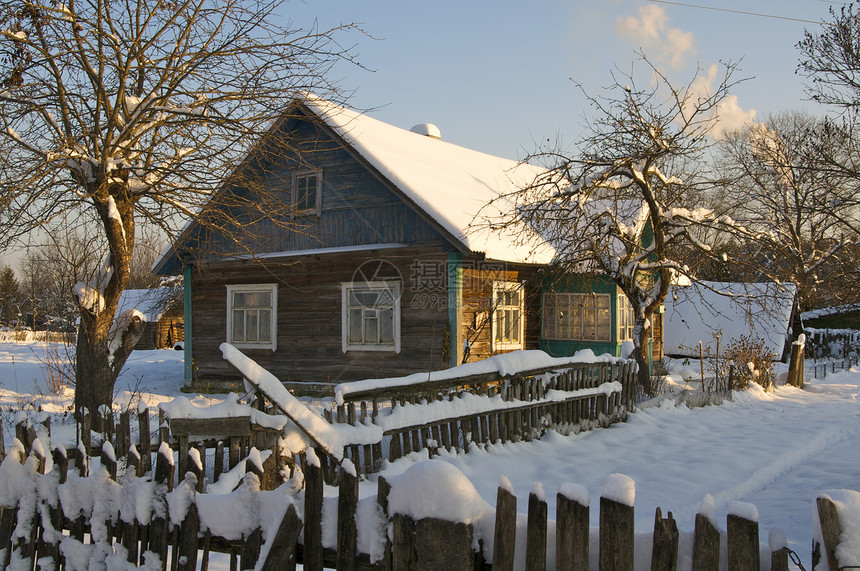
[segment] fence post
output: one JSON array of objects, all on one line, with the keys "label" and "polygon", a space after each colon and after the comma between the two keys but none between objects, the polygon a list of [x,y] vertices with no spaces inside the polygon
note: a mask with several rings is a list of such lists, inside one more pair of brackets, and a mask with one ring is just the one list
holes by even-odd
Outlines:
[{"label": "fence post", "polygon": [[[377,490],[377,502],[380,508],[386,523],[386,530],[390,521],[388,499],[391,488],[391,486],[383,476],[379,476]],[[385,545],[383,558],[380,564],[381,568],[388,571],[392,570],[392,548],[391,539],[386,531],[384,535]]]},{"label": "fence post", "polygon": [[843,531],[836,507],[830,498],[824,496],[816,498],[816,505],[824,544],[823,548],[828,562],[829,569],[834,570],[839,568],[839,564],[836,556],[836,549],[839,543],[839,539]]},{"label": "fence post", "polygon": [[417,566],[418,560],[415,548],[415,521],[403,514],[394,514],[392,518],[393,535],[392,548],[392,569],[395,571],[410,571]]},{"label": "fence post", "polygon": [[197,486],[196,476],[191,474],[186,474],[185,481],[189,489],[188,493],[192,495],[192,500],[182,521],[180,526],[178,550],[179,556],[179,563],[177,568],[181,571],[187,570],[192,571],[196,570],[197,566],[197,556],[199,544],[198,534],[199,526],[199,517],[196,505],[195,494],[194,490]]},{"label": "fence post", "polygon": [[588,571],[589,555],[589,503],[588,494],[584,487],[579,486],[565,485],[557,495],[556,520],[556,571]]},{"label": "fence post", "polygon": [[511,483],[507,478],[503,478],[497,492],[497,500],[496,504],[493,561],[493,568],[502,571],[513,571],[514,563],[516,536],[516,523],[517,515],[516,511],[517,499],[513,493]]},{"label": "fence post", "polygon": [[[634,571],[634,518],[633,497],[624,498],[625,503],[602,496],[600,500],[599,571]],[[633,496],[634,492],[632,478],[619,474],[612,474],[607,482],[604,496],[611,490],[610,496],[621,499],[622,495]]]},{"label": "fence post", "polygon": [[529,494],[526,546],[526,571],[545,571],[546,567],[547,533],[547,524],[548,510],[542,483],[536,483],[533,491]]},{"label": "fence post", "polygon": [[787,384],[803,389],[804,380],[804,344],[799,340],[792,343],[790,357],[789,372],[788,370]]},{"label": "fence post", "polygon": [[268,554],[262,565],[262,571],[275,571],[287,568],[291,565],[295,565],[295,550],[297,541],[302,529],[302,523],[296,511],[294,504],[290,503],[277,531]]},{"label": "fence post", "polygon": [[760,570],[759,539],[759,529],[758,522],[739,515],[728,513],[727,518],[727,537],[728,569]]},{"label": "fence post", "polygon": [[138,447],[142,462],[142,471],[145,473],[152,471],[152,460],[151,456],[152,448],[151,444],[149,411],[142,401],[138,405],[138,419],[139,441]]},{"label": "fence post", "polygon": [[308,448],[306,454],[305,482],[304,524],[303,559],[304,568],[309,571],[323,571],[323,556],[321,528],[322,519],[323,481],[322,467],[316,451],[312,448]]},{"label": "fence post", "polygon": [[162,442],[157,453],[154,477],[155,486],[153,493],[153,513],[166,515],[154,515],[148,527],[149,543],[148,549],[160,557],[162,564],[162,569],[166,568],[167,561],[168,533],[167,505],[165,495],[168,491],[172,490],[175,468],[172,450],[166,442]]},{"label": "fence post", "polygon": [[720,535],[718,530],[708,517],[701,513],[697,513],[695,520],[694,542],[692,566],[692,571],[718,571],[720,559]]},{"label": "fence post", "polygon": [[0,507],[0,545],[5,552],[5,556],[4,560],[0,562],[3,568],[7,568],[10,562],[11,554],[11,548],[10,544],[12,535],[16,526],[17,506],[10,507]]},{"label": "fence post", "polygon": [[655,514],[655,519],[652,548],[651,571],[675,571],[677,568],[677,562],[679,538],[679,534],[677,526],[670,511],[665,519],[662,516],[661,509],[657,506]]},{"label": "fence post", "polygon": [[771,571],[788,571],[789,557],[789,550],[787,546],[787,539],[784,531],[778,528],[774,528],[769,531],[768,543],[771,550]]},{"label": "fence post", "polygon": [[338,475],[338,486],[339,490],[338,499],[337,528],[337,570],[355,570],[357,550],[357,530],[355,517],[358,500],[358,480],[354,465],[349,460],[345,459],[340,467]]}]

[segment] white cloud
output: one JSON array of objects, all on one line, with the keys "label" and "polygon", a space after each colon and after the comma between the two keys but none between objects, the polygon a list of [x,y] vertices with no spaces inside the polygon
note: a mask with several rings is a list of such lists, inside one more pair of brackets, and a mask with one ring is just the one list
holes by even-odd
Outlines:
[{"label": "white cloud", "polygon": [[651,58],[658,64],[668,64],[671,68],[676,70],[683,67],[686,57],[695,55],[697,51],[695,44],[695,38],[692,32],[686,32],[678,28],[671,28],[667,26],[668,18],[663,7],[653,4],[648,4],[639,8],[639,17],[631,16],[621,16],[616,19],[615,26],[616,36],[630,43],[637,44]]},{"label": "white cloud", "polygon": [[[717,120],[711,131],[711,135],[718,139],[723,134],[753,122],[756,113],[754,109],[745,110],[740,106],[736,95],[728,95],[716,106],[715,113]],[[705,74],[701,75],[689,86],[694,97],[706,97],[714,92],[714,83],[723,78],[718,76],[720,68],[717,64],[713,64],[707,69]]]}]

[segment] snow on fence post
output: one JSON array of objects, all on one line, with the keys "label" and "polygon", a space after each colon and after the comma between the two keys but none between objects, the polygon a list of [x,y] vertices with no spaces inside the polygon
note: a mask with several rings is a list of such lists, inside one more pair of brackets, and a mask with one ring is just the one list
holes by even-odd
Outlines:
[{"label": "snow on fence post", "polygon": [[538,482],[534,486],[533,491],[529,494],[528,511],[528,519],[526,539],[526,571],[545,571],[546,567],[547,535],[547,529],[548,509],[542,484]]},{"label": "snow on fence post", "polygon": [[510,480],[503,476],[497,492],[494,533],[493,569],[500,571],[513,571],[514,567],[515,546],[516,542],[517,499],[513,492]]},{"label": "snow on fence post", "polygon": [[308,448],[306,452],[305,479],[303,560],[304,569],[308,571],[322,571],[324,555],[322,545],[322,526],[323,480],[322,467],[318,456],[314,448]]},{"label": "snow on fence post", "polygon": [[556,514],[556,571],[588,571],[589,555],[589,525],[590,511],[589,506],[590,500],[587,490],[584,486],[571,484],[563,484],[557,495]]},{"label": "snow on fence post", "polygon": [[675,571],[677,567],[679,539],[679,532],[675,520],[673,519],[672,512],[668,512],[667,517],[663,519],[661,509],[657,506],[655,514],[655,520],[652,546],[651,567],[652,571]]},{"label": "snow on fence post", "polygon": [[759,538],[758,512],[754,505],[742,502],[735,502],[730,506],[727,518],[727,541],[728,569],[741,569],[753,571],[758,571],[760,567]]},{"label": "snow on fence post", "polygon": [[600,501],[599,523],[600,527],[599,548],[599,571],[634,571],[634,513],[635,485],[632,479],[625,475],[616,473],[608,475]]}]

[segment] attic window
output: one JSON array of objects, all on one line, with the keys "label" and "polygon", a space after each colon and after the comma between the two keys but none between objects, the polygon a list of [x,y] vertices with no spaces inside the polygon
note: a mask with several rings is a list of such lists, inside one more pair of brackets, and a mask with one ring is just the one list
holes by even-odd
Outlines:
[{"label": "attic window", "polygon": [[296,215],[303,214],[312,214],[319,215],[321,208],[322,180],[322,169],[311,170],[299,171],[293,175],[292,188],[292,205]]}]

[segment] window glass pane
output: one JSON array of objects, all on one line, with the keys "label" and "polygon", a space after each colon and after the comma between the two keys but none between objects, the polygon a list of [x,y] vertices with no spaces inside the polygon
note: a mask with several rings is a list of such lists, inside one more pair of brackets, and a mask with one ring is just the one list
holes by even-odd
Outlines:
[{"label": "window glass pane", "polygon": [[246,298],[246,294],[239,292],[233,292],[233,307],[247,307]]},{"label": "window glass pane", "polygon": [[262,342],[267,342],[271,341],[271,310],[259,310],[259,340]]},{"label": "window glass pane", "polygon": [[317,175],[313,174],[311,175],[302,175],[296,177],[296,184],[294,206],[299,210],[311,210],[316,208]]},{"label": "window glass pane", "polygon": [[511,310],[511,321],[510,326],[509,337],[512,342],[519,342],[519,328],[520,312],[517,308],[513,310]]},{"label": "window glass pane", "polygon": [[258,341],[258,312],[251,310],[245,310],[246,324],[246,341],[250,342],[254,342]]},{"label": "window glass pane", "polygon": [[359,308],[353,308],[348,311],[348,342],[353,343],[361,343],[363,338],[362,331],[362,310]]},{"label": "window glass pane", "polygon": [[595,311],[593,303],[583,306],[583,339],[593,340],[595,337]]},{"label": "window glass pane", "polygon": [[584,338],[582,330],[583,324],[583,306],[582,301],[583,295],[575,294],[571,296],[570,326],[569,337],[571,339],[580,339]]},{"label": "window glass pane", "polygon": [[376,310],[365,310],[365,320],[364,318],[365,329],[364,333],[365,335],[364,340],[366,343],[375,344],[379,342],[379,321]]},{"label": "window glass pane", "polygon": [[232,315],[232,335],[231,342],[244,342],[244,311],[240,310],[233,310]]},{"label": "window glass pane", "polygon": [[392,344],[394,341],[394,310],[391,308],[387,308],[380,311],[380,342],[384,344]]}]

